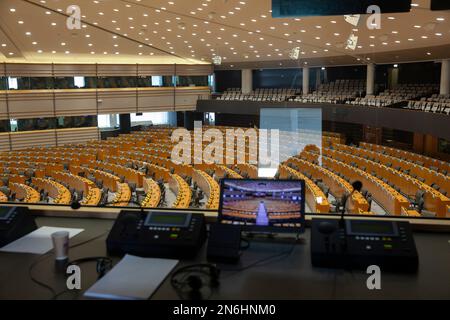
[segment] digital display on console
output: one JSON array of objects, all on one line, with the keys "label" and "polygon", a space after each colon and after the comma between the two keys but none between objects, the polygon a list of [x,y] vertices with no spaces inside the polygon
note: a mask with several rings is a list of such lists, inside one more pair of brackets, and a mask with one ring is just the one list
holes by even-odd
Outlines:
[{"label": "digital display on console", "polygon": [[187,227],[191,220],[191,215],[183,213],[157,212],[150,212],[147,216],[144,225],[146,226],[169,227]]},{"label": "digital display on console", "polygon": [[14,208],[8,207],[0,207],[0,221],[3,221],[9,219],[9,218],[12,214],[14,212]]},{"label": "digital display on console", "polygon": [[349,235],[359,235],[378,236],[382,236],[393,237],[398,236],[398,231],[396,226],[393,222],[385,221],[355,221],[347,220],[347,227]]},{"label": "digital display on console", "polygon": [[303,230],[304,224],[305,201],[304,190],[304,181],[298,180],[244,180],[224,179],[221,183],[221,194],[219,214],[219,221],[222,223],[242,226],[244,230],[270,232],[299,232]]}]

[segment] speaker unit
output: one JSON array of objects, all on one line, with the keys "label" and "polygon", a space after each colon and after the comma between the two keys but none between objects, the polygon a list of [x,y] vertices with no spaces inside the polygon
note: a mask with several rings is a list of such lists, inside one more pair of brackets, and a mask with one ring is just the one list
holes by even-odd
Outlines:
[{"label": "speaker unit", "polygon": [[240,258],[241,236],[241,229],[239,226],[218,223],[214,224],[211,224],[210,227],[208,243],[207,250],[207,257],[208,261],[214,262],[227,263],[237,263]]}]

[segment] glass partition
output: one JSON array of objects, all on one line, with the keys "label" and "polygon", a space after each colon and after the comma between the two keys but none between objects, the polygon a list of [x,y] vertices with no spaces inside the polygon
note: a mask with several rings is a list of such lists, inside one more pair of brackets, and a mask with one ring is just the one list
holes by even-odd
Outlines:
[{"label": "glass partition", "polygon": [[9,132],[11,131],[11,127],[10,120],[0,120],[0,132]]},{"label": "glass partition", "polygon": [[133,88],[137,86],[137,78],[135,77],[99,77],[98,80],[98,88]]},{"label": "glass partition", "polygon": [[97,78],[95,77],[73,76],[75,77],[58,77],[54,78],[55,88],[56,89],[95,89],[97,85]]},{"label": "glass partition", "polygon": [[[14,130],[13,125],[12,126],[12,130],[21,132],[24,131],[44,130],[55,129],[56,127],[56,119],[54,118],[36,118],[32,119],[20,119],[16,120],[17,122],[17,130]],[[12,125],[12,120],[11,123]]]},{"label": "glass partition", "polygon": [[105,77],[79,76],[75,75],[70,77],[17,77],[13,76],[9,77],[0,77],[0,90],[40,90],[59,89],[57,90],[72,89],[119,88],[133,88],[138,87],[142,88],[151,87],[172,87],[176,84],[183,87],[200,86],[212,86],[214,81],[212,77],[208,76],[142,76],[138,77],[128,76]]},{"label": "glass partition", "polygon": [[439,152],[444,153],[450,155],[450,141],[449,141],[445,139],[439,139],[438,144],[438,148]]},{"label": "glass partition", "polygon": [[1,77],[0,75],[0,90],[7,90],[8,88],[8,78],[6,77]]},{"label": "glass partition", "polygon": [[77,117],[58,117],[57,120],[57,127],[58,129],[71,128],[92,127],[96,127],[97,125],[97,116],[81,116]]},{"label": "glass partition", "polygon": [[206,87],[204,86],[209,86],[209,81],[208,76],[177,76],[177,86],[186,87],[192,87],[201,86]]}]

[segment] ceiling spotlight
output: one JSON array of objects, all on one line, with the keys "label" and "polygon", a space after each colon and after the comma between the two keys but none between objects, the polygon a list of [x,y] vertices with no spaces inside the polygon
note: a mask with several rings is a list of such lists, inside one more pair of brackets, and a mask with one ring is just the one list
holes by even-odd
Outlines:
[{"label": "ceiling spotlight", "polygon": [[215,55],[212,59],[214,65],[218,65],[218,66],[222,64],[222,57],[218,55]]},{"label": "ceiling spotlight", "polygon": [[213,20],[216,16],[216,12],[211,12],[209,13],[208,14],[208,18],[209,20]]},{"label": "ceiling spotlight", "polygon": [[358,40],[358,36],[356,36],[353,34],[351,34],[347,40],[346,46],[346,50],[347,49],[355,50],[357,46]]},{"label": "ceiling spotlight", "polygon": [[344,18],[346,22],[356,27],[358,25],[361,15],[345,15]]},{"label": "ceiling spotlight", "polygon": [[297,47],[293,48],[293,49],[289,51],[289,56],[291,60],[297,60],[299,59],[300,51],[300,47]]}]

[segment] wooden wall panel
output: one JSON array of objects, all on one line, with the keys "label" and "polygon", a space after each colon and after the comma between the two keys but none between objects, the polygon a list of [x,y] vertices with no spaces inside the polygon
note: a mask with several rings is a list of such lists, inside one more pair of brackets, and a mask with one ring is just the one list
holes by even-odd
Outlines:
[{"label": "wooden wall panel", "polygon": [[54,76],[58,77],[85,76],[117,76],[164,76],[179,75],[184,76],[211,75],[214,71],[213,65],[203,64],[199,65],[171,64],[156,65],[152,64],[66,64],[39,64],[17,63],[6,63],[6,75],[10,76],[49,77]]},{"label": "wooden wall panel", "polygon": [[171,76],[175,74],[175,65],[171,64],[167,65],[138,65],[138,72],[137,72],[139,76]]},{"label": "wooden wall panel", "polygon": [[174,99],[173,95],[175,90],[167,88],[168,89],[156,89],[150,90],[144,89],[138,90],[138,112],[169,111],[173,111],[174,105]]},{"label": "wooden wall panel", "polygon": [[98,114],[112,114],[137,113],[137,102],[136,89],[110,89],[106,90],[99,90],[98,95]]},{"label": "wooden wall panel", "polygon": [[55,109],[56,116],[74,116],[93,115],[97,115],[97,98],[95,90],[81,90],[83,91],[73,90],[70,91],[66,90],[56,90],[55,93]]},{"label": "wooden wall panel", "polygon": [[18,150],[26,148],[34,147],[38,146],[42,147],[51,146],[56,146],[56,141],[55,130],[44,130],[40,131],[16,132],[11,133],[11,140],[12,150]]},{"label": "wooden wall panel", "polygon": [[175,107],[177,111],[186,111],[195,110],[197,105],[197,100],[201,97],[205,98],[209,97],[210,93],[210,89],[207,87],[191,87],[187,88],[177,88],[176,93],[176,105]]},{"label": "wooden wall panel", "polygon": [[49,90],[38,90],[34,91],[22,91],[20,92],[12,91],[8,93],[9,109],[11,118],[16,119],[38,118],[49,117],[53,117],[54,113],[53,92]]},{"label": "wooden wall panel", "polygon": [[96,75],[97,66],[94,64],[75,64],[71,65],[65,64],[56,64],[53,66],[54,76],[57,77],[64,77],[83,76],[87,77],[88,76],[95,77]]},{"label": "wooden wall panel", "polygon": [[118,76],[122,77],[129,76],[137,76],[137,65],[135,64],[131,64],[127,65],[123,64],[121,65],[99,64],[97,67],[98,76]]},{"label": "wooden wall panel", "polygon": [[57,136],[57,140],[58,146],[73,143],[84,143],[91,140],[99,140],[99,135],[100,133],[98,127],[92,127],[88,128],[80,128],[62,129],[56,130]]},{"label": "wooden wall panel", "polygon": [[0,151],[10,151],[9,133],[0,133]]},{"label": "wooden wall panel", "polygon": [[176,68],[176,75],[181,76],[201,76],[210,75],[214,73],[214,69],[213,65],[179,65],[177,63]]},{"label": "wooden wall panel", "polygon": [[0,120],[10,119],[9,118],[7,110],[7,100],[6,93],[1,91],[0,92]]},{"label": "wooden wall panel", "polygon": [[29,77],[48,77],[52,76],[52,64],[39,64],[17,63],[11,64],[6,64],[6,76]]}]

